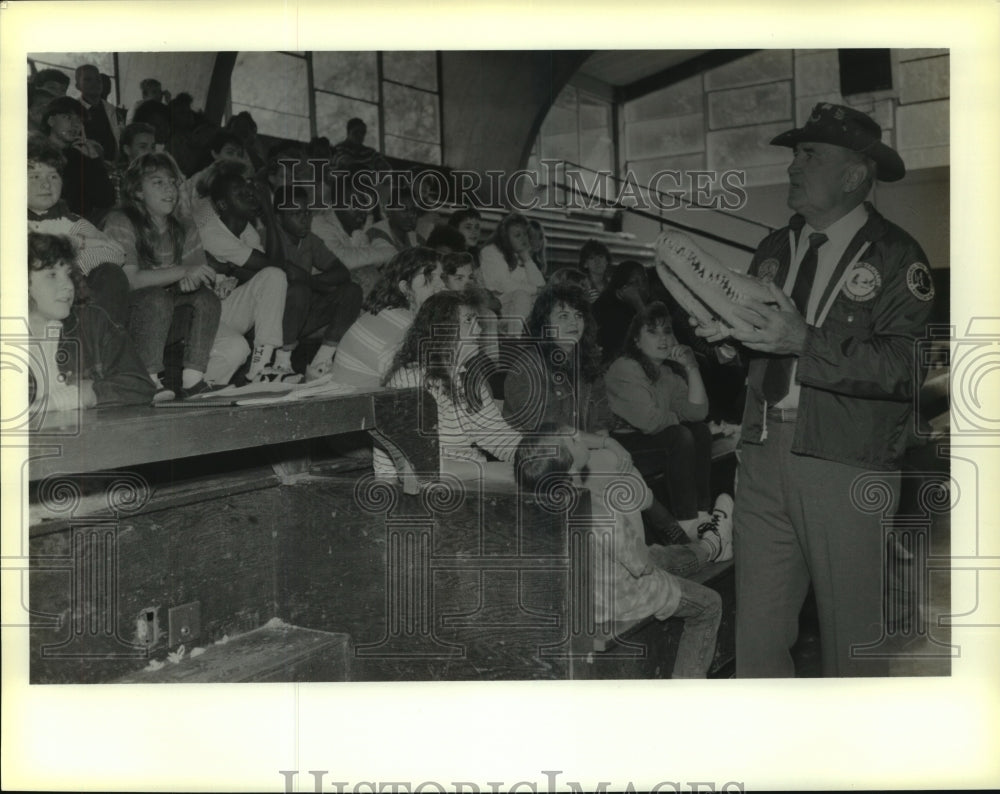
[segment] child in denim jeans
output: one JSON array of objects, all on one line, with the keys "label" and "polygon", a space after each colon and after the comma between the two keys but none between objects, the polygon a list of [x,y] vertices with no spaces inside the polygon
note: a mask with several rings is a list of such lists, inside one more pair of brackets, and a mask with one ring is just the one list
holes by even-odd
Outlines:
[{"label": "child in denim jeans", "polygon": [[[590,493],[594,523],[591,530],[594,543],[593,564],[590,572],[596,621],[637,620],[651,615],[661,620],[676,616],[684,619],[684,628],[677,651],[672,678],[705,678],[712,660],[721,618],[721,598],[715,591],[673,574],[693,571],[693,551],[687,546],[652,547],[664,551],[655,559],[646,545],[640,513],[653,500],[641,477],[614,441],[607,438],[605,448],[590,449],[584,437],[548,424],[535,434],[525,436],[515,457],[515,476],[521,488],[543,500],[568,487],[586,487]],[[704,543],[721,545],[721,538],[705,538]]]}]

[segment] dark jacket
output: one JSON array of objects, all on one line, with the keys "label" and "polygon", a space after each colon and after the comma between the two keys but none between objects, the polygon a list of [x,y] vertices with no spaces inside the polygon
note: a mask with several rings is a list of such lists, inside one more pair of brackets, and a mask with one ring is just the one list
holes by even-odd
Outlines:
[{"label": "dark jacket", "polygon": [[[92,305],[76,306],[64,322],[59,344],[60,357],[59,368],[71,385],[83,380],[91,379],[99,407],[114,405],[149,404],[156,389],[143,366],[126,331],[114,323],[102,308]],[[36,385],[32,375],[29,379],[30,398],[34,398]]]},{"label": "dark jacket", "polygon": [[545,422],[589,432],[610,430],[614,420],[609,408],[603,380],[600,376],[591,382],[575,375],[572,369],[547,365],[543,357],[547,353],[556,351],[552,345],[536,345],[528,342],[507,348],[512,364],[504,382],[503,416],[513,426],[522,430],[535,431]]},{"label": "dark jacket", "polygon": [[[920,385],[921,372],[916,362],[916,340],[924,336],[933,305],[933,287],[923,251],[909,234],[885,219],[868,204],[869,218],[848,246],[821,300],[820,311],[829,303],[829,312],[819,326],[809,326],[804,351],[799,357],[796,378],[802,386],[792,452],[877,470],[897,469],[913,422],[913,398]],[[768,357],[759,354],[751,361],[741,439],[745,443],[760,443],[765,432],[766,420],[762,383]],[[775,284],[782,285],[789,270],[791,253],[790,234],[788,227],[768,235],[755,253],[750,273],[773,272]],[[862,270],[867,282],[861,287],[842,282],[841,278],[850,263],[853,271]],[[801,217],[793,218],[793,225],[801,224]]]}]

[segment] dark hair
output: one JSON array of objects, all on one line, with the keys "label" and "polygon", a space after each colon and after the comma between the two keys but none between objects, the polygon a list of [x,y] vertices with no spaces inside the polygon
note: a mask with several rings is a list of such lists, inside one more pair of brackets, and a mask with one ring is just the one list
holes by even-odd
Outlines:
[{"label": "dark hair", "polygon": [[33,162],[48,165],[55,169],[61,175],[66,165],[66,160],[59,148],[43,135],[35,134],[28,136],[27,149],[27,159],[29,164]]},{"label": "dark hair", "polygon": [[521,264],[518,254],[514,250],[509,241],[510,229],[517,224],[524,227],[526,234],[528,229],[528,223],[525,216],[515,213],[510,213],[500,220],[495,230],[491,241],[499,249],[511,272]]},{"label": "dark hair", "polygon": [[93,64],[86,63],[76,66],[74,73],[75,79],[78,80],[82,72],[86,70],[92,70],[100,75],[100,71],[98,67]]},{"label": "dark hair", "polygon": [[53,115],[76,115],[82,119],[84,111],[82,104],[78,100],[65,96],[61,96],[53,99],[46,108],[41,121],[41,129],[46,133],[51,132],[50,120]]},{"label": "dark hair", "polygon": [[457,359],[455,349],[459,339],[460,327],[460,308],[465,307],[476,310],[474,300],[465,293],[445,290],[430,296],[422,305],[403,339],[390,367],[381,382],[385,386],[397,371],[412,365],[420,366],[424,386],[443,392],[457,405],[462,399],[472,412],[483,408],[478,389],[474,388],[470,376],[470,368],[466,368],[459,384],[455,383],[452,370]]},{"label": "dark hair", "polygon": [[27,260],[28,272],[38,272],[53,268],[62,263],[70,264],[70,273],[75,288],[74,303],[84,302],[87,296],[87,288],[85,279],[77,264],[75,248],[69,237],[35,232],[28,232],[28,255]]},{"label": "dark hair", "polygon": [[354,129],[361,128],[365,128],[367,131],[367,125],[361,118],[355,117],[348,120],[346,127],[348,134]]},{"label": "dark hair", "polygon": [[572,487],[572,479],[569,473],[572,463],[572,457],[558,426],[553,423],[548,422],[541,424],[536,432],[524,435],[514,457],[514,471],[516,480],[522,491],[522,497],[527,495],[527,491],[534,492],[535,497],[543,497],[546,493],[556,495],[552,493],[555,489]]},{"label": "dark hair", "polygon": [[302,186],[281,186],[274,190],[272,197],[272,205],[275,212],[297,212],[303,209],[308,209],[309,201],[309,193]]},{"label": "dark hair", "polygon": [[[589,302],[582,288],[568,284],[549,284],[537,296],[527,321],[530,335],[536,339],[545,339],[545,327],[550,325],[552,311],[560,305],[566,305],[580,312],[584,319],[584,330],[579,345],[579,358],[583,379],[589,383],[595,381],[601,372],[601,360],[600,351],[596,341],[596,325]],[[558,367],[550,360],[551,356],[543,356],[546,364],[550,369]],[[567,357],[567,363],[572,362],[572,357]]]},{"label": "dark hair", "polygon": [[609,267],[612,259],[610,251],[607,245],[595,239],[588,239],[581,248],[580,252],[579,261],[580,269],[584,269],[584,265],[587,259],[596,256],[602,256],[607,259]]},{"label": "dark hair", "polygon": [[68,89],[72,79],[64,72],[58,69],[52,68],[46,68],[37,72],[32,79],[32,84],[41,87],[44,83],[56,82]]},{"label": "dark hair", "polygon": [[39,98],[49,103],[57,96],[47,89],[35,85],[29,84],[27,98],[27,105],[29,109]]},{"label": "dark hair", "polygon": [[457,228],[464,220],[471,219],[482,220],[482,216],[480,212],[473,207],[464,207],[453,212],[448,219],[448,225]]},{"label": "dark hair", "polygon": [[241,139],[232,132],[227,130],[219,129],[214,132],[207,148],[208,154],[217,153],[227,144],[232,144],[242,150],[244,149],[244,145]]},{"label": "dark hair", "polygon": [[646,267],[636,260],[624,260],[615,267],[611,269],[604,292],[613,292],[625,287],[632,279],[637,272],[641,272],[646,276]]},{"label": "dark hair", "polygon": [[212,168],[208,174],[198,183],[197,188],[199,195],[209,198],[214,202],[225,198],[230,185],[236,181],[247,181],[246,165],[236,161],[218,161]]},{"label": "dark hair", "polygon": [[126,126],[122,132],[120,139],[120,147],[131,146],[136,136],[142,134],[146,134],[153,135],[155,140],[155,129],[151,124],[144,122],[132,122]]},{"label": "dark hair", "polygon": [[443,225],[439,224],[434,226],[427,238],[425,245],[430,248],[438,249],[444,247],[448,249],[452,252],[465,252],[467,248],[464,235],[456,228],[448,225]]},{"label": "dark hair", "polygon": [[[122,182],[120,208],[135,229],[137,253],[141,261],[150,267],[158,267],[160,263],[156,260],[154,242],[159,234],[143,203],[134,196],[140,190],[144,177],[162,169],[168,170],[179,183],[184,179],[174,159],[169,154],[162,152],[150,152],[137,157],[125,171]],[[177,216],[179,208],[176,206],[167,218],[167,232],[170,236],[173,246],[173,259],[175,264],[181,263],[186,235],[186,230]]]},{"label": "dark hair", "polygon": [[155,78],[146,78],[140,81],[140,91],[144,92],[154,86],[159,86],[162,90],[162,85],[159,79]]},{"label": "dark hair", "polygon": [[548,283],[552,285],[561,285],[566,284],[578,287],[585,290],[590,288],[590,284],[589,279],[584,272],[574,267],[562,267],[555,271],[549,278]]},{"label": "dark hair", "polygon": [[158,119],[164,123],[166,127],[172,129],[172,116],[166,105],[156,100],[148,99],[140,103],[137,107],[133,116],[133,123],[140,122],[146,123],[152,125],[155,131],[157,127],[156,120]]},{"label": "dark hair", "polygon": [[253,118],[252,114],[248,111],[244,110],[231,117],[226,124],[226,129],[231,129],[238,121],[246,122],[255,133],[258,128],[257,124]]},{"label": "dark hair", "polygon": [[662,325],[673,328],[673,319],[669,309],[664,303],[657,301],[647,306],[633,317],[628,329],[621,355],[633,359],[638,363],[649,380],[654,384],[660,378],[661,368],[655,363],[639,348],[638,338],[642,329],[653,330]]},{"label": "dark hair", "polygon": [[399,252],[379,268],[379,277],[366,299],[364,308],[371,314],[377,314],[384,309],[395,308],[408,308],[409,302],[406,296],[399,289],[399,281],[410,283],[417,275],[421,274],[428,279],[441,263],[441,256],[435,251],[425,247],[412,247]]}]

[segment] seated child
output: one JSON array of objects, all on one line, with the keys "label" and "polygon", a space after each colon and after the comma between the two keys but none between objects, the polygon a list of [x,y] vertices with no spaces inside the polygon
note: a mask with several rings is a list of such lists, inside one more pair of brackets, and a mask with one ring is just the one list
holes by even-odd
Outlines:
[{"label": "seated child", "polygon": [[[331,366],[327,370],[335,382],[362,388],[378,388],[418,310],[427,298],[443,289],[441,278],[442,267],[440,254],[430,249],[418,247],[407,249],[397,254],[382,267],[379,280],[366,299],[363,312],[343,337]],[[325,368],[316,368],[311,376],[320,377],[326,374]]]},{"label": "seated child", "polygon": [[308,209],[309,197],[303,187],[281,188],[274,192],[273,205],[278,221],[277,229],[288,283],[283,323],[284,346],[276,352],[274,372],[282,377],[292,372],[290,354],[300,342],[310,336],[320,336],[322,341],[310,364],[315,369],[331,364],[341,339],[361,313],[362,288],[351,279],[351,273],[311,230],[312,211]]},{"label": "seated child", "polygon": [[[276,218],[271,207],[270,195],[262,195],[257,184],[246,177],[243,162],[221,160],[217,163],[208,180],[200,183],[199,190],[208,201],[194,206],[194,216],[200,238],[215,276],[215,290],[221,301],[220,332],[243,339],[242,344],[216,366],[214,361],[208,377],[214,382],[227,383],[244,362],[250,349],[243,337],[253,329],[254,345],[249,366],[245,376],[248,381],[273,378],[273,372],[265,372],[274,352],[283,346],[282,324],[287,288],[287,279],[277,252],[279,241]],[[266,251],[255,224],[258,214],[263,215],[267,242]]]},{"label": "seated child", "polygon": [[[623,352],[609,367],[604,378],[610,409],[619,420],[613,434],[633,456],[637,467],[646,476],[662,473],[662,492],[656,494],[668,507],[689,536],[694,537],[700,525],[712,519],[708,513],[711,500],[711,433],[704,421],[708,412],[708,398],[696,359],[690,347],[680,344],[674,335],[669,309],[662,303],[654,302],[636,314],[628,330]],[[731,517],[732,499],[722,494],[716,504],[719,512]]]},{"label": "seated child", "polygon": [[116,404],[149,404],[155,391],[126,331],[112,321],[100,306],[75,303],[78,297],[76,286],[83,277],[75,264],[76,252],[68,237],[33,233],[28,234],[29,327],[33,338],[47,340],[41,347],[41,361],[32,358],[29,374],[29,399],[32,405],[49,410],[69,410]]},{"label": "seated child", "polygon": [[481,275],[484,287],[499,299],[502,309],[501,330],[507,335],[520,336],[539,291],[545,286],[544,278],[533,260],[527,220],[524,216],[512,213],[502,219],[495,230],[492,242],[481,251]]},{"label": "seated child", "polygon": [[[673,678],[705,678],[712,660],[721,618],[721,598],[714,590],[675,575],[663,565],[671,565],[674,548],[687,553],[687,547],[660,547],[669,555],[656,564],[645,544],[640,513],[653,500],[639,475],[614,449],[592,449],[568,429],[546,424],[539,433],[526,435],[515,456],[515,477],[524,495],[533,494],[541,501],[567,487],[586,487],[590,493],[592,513],[595,519],[591,529],[594,545],[591,569],[583,574],[592,587],[585,588],[583,598],[593,598],[593,613],[597,623],[653,617],[662,620],[675,616],[685,619],[673,670]],[[706,542],[720,549],[724,540],[718,535]],[[578,606],[579,614],[591,614],[589,603]],[[622,492],[636,495],[623,501]]]},{"label": "seated child", "polygon": [[114,322],[124,326],[128,319],[128,280],[122,268],[125,261],[124,249],[87,220],[71,212],[61,197],[63,183],[62,174],[67,162],[60,151],[46,137],[31,135],[28,141],[28,230],[37,233],[67,235],[76,253],[76,265],[85,277],[91,302],[102,307]]},{"label": "seated child", "polygon": [[[489,366],[484,366],[479,347],[479,319],[474,297],[468,292],[443,291],[430,296],[422,305],[401,343],[383,383],[390,388],[426,388],[436,401],[441,463],[441,470],[463,477],[480,475],[492,461],[512,461],[522,435],[504,421],[486,383]],[[394,465],[381,450],[376,448],[373,461],[376,475],[395,475]]]},{"label": "seated child", "polygon": [[[158,388],[156,401],[192,396],[210,390],[206,376],[214,350],[220,315],[220,300],[212,290],[215,273],[208,265],[195,228],[182,222],[177,213],[178,188],[181,175],[170,155],[163,153],[148,153],[136,159],[125,172],[121,207],[110,211],[104,222],[104,232],[125,249],[124,270],[131,286],[129,330],[148,373]],[[183,367],[179,389],[166,387],[159,376],[164,366],[164,348],[172,339],[184,338]]]}]

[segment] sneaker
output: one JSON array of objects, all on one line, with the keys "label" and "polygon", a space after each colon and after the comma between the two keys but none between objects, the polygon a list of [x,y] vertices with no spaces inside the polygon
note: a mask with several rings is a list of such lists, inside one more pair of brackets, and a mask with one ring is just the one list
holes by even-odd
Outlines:
[{"label": "sneaker", "polygon": [[160,385],[157,389],[153,396],[152,403],[156,403],[172,401],[176,398],[176,393],[172,390]]},{"label": "sneaker", "polygon": [[293,370],[289,367],[270,365],[266,365],[255,377],[251,378],[251,382],[262,383],[266,382],[273,383],[279,383],[296,384],[302,381],[303,376]]},{"label": "sneaker", "polygon": [[318,363],[317,364],[311,363],[307,366],[306,374],[305,378],[306,382],[310,382],[318,380],[329,374],[332,370],[333,366],[332,361]]},{"label": "sneaker", "polygon": [[720,562],[732,559],[733,555],[733,498],[727,494],[722,494],[717,498],[710,520],[702,524],[698,530],[698,538],[709,532],[715,532],[720,540],[720,550],[712,562]]},{"label": "sneaker", "polygon": [[177,396],[181,399],[186,399],[197,396],[216,391],[216,388],[210,385],[203,379],[198,381],[195,385],[189,388],[181,387]]}]

